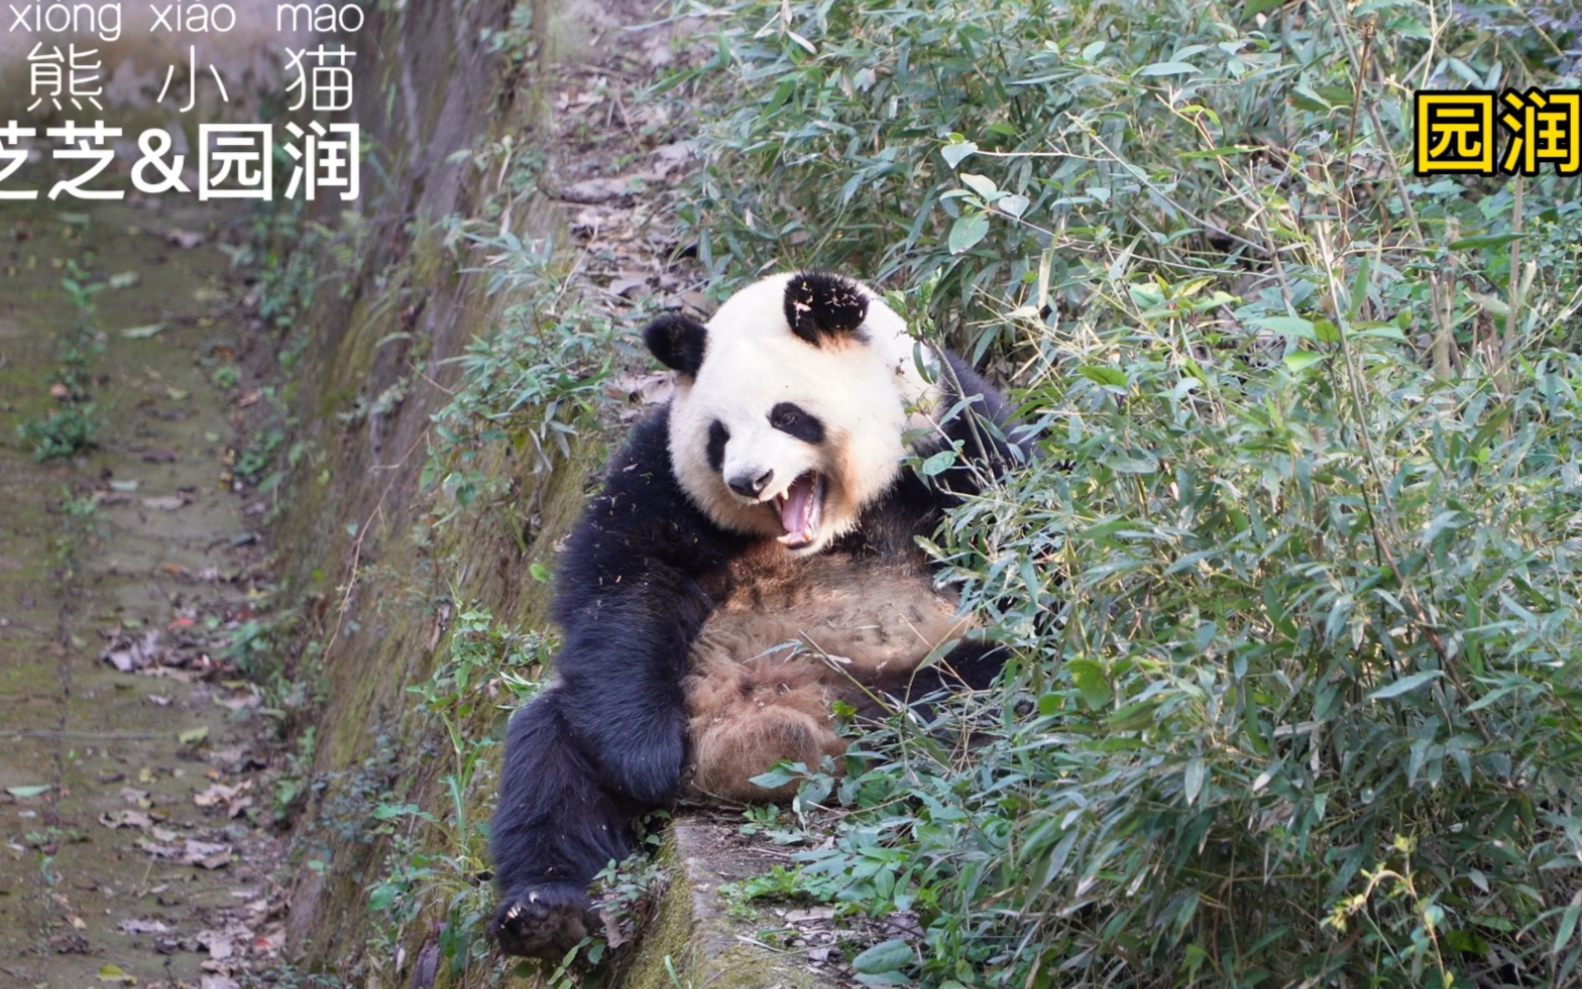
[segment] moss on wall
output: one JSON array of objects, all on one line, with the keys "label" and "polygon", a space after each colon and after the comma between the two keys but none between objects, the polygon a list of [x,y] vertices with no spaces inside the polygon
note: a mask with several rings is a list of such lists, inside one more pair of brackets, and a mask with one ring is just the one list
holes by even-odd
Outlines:
[{"label": "moss on wall", "polygon": [[[595,2],[561,7],[534,0],[532,36],[514,35],[497,55],[487,36],[525,20],[506,3],[478,5],[456,1],[373,11],[359,44],[358,118],[372,153],[359,220],[340,225],[312,258],[320,267],[312,300],[297,322],[301,358],[285,380],[302,455],[283,490],[275,539],[290,605],[305,619],[296,674],[317,684],[317,716],[301,719],[298,737],[314,739],[310,788],[293,824],[290,946],[306,970],[332,972],[360,986],[408,985],[439,954],[435,986],[493,984],[512,977],[510,961],[480,956],[490,902],[486,855],[476,824],[492,810],[500,750],[486,746],[502,732],[510,692],[463,703],[434,696],[460,650],[450,624],[486,609],[506,636],[546,629],[547,586],[532,576],[581,514],[607,432],[589,422],[545,463],[525,434],[467,445],[468,471],[488,479],[487,491],[462,512],[444,486],[419,483],[439,412],[451,399],[458,378],[454,357],[504,319],[523,290],[492,281],[485,250],[471,250],[453,222],[498,204],[504,168],[469,168],[452,153],[464,148],[539,154],[547,138],[545,52],[574,57],[590,21],[649,20],[647,11],[608,11]],[[637,989],[696,984],[723,986],[810,985],[810,977],[743,941],[740,923],[709,904],[721,875],[682,826],[665,838],[668,887],[653,922],[607,977]],[[530,191],[515,190],[495,226],[522,239],[565,240],[561,208]]]},{"label": "moss on wall", "polygon": [[[286,390],[305,455],[287,482],[275,535],[289,601],[310,620],[297,675],[316,680],[321,700],[316,721],[312,795],[293,828],[292,947],[308,970],[334,971],[371,985],[394,984],[422,947],[436,918],[423,912],[392,931],[390,917],[370,915],[369,890],[387,874],[392,841],[433,842],[447,822],[447,796],[440,792],[447,742],[407,688],[426,682],[446,656],[445,624],[461,598],[489,608],[504,624],[527,629],[544,623],[545,593],[528,575],[532,562],[548,563],[552,542],[582,505],[585,475],[603,447],[595,430],[572,441],[572,454],[546,473],[526,471],[506,443],[489,447],[480,466],[512,495],[434,526],[446,495],[419,488],[432,415],[446,402],[456,369],[445,362],[496,321],[508,298],[484,292],[484,279],[465,270],[481,263],[447,240],[447,217],[470,214],[488,178],[451,159],[452,151],[478,147],[528,127],[513,65],[490,52],[484,34],[508,27],[512,4],[453,2],[371,9],[358,45],[359,85],[356,113],[368,150],[361,220],[341,231],[314,260],[322,264],[311,304],[297,322],[307,342]],[[377,828],[372,812],[390,801],[405,801],[440,818],[434,828]],[[475,819],[492,805],[492,766],[483,765],[466,800]],[[466,716],[467,730],[483,740],[498,734],[503,714],[486,705]],[[537,539],[527,539],[520,506],[531,502],[541,520]],[[366,411],[393,387],[405,395],[393,408]],[[520,235],[556,236],[554,229],[523,230]],[[540,222],[554,212],[521,210]]]}]

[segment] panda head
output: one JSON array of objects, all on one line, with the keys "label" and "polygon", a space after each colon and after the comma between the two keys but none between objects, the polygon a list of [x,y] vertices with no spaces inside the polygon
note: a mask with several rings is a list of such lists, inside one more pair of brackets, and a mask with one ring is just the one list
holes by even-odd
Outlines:
[{"label": "panda head", "polygon": [[669,413],[669,448],[677,481],[697,506],[723,529],[774,538],[796,554],[814,554],[857,526],[861,513],[893,484],[901,469],[907,430],[928,425],[920,413],[938,399],[917,368],[916,345],[901,319],[867,287],[835,274],[801,273],[767,277],[730,297],[704,326],[679,314],[662,315],[644,330],[645,342],[656,357],[679,374]]}]

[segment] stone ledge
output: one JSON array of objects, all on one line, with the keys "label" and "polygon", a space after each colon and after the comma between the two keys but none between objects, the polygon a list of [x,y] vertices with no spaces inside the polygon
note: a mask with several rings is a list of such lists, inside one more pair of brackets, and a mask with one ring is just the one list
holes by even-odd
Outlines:
[{"label": "stone ledge", "polygon": [[[707,986],[711,989],[836,989],[844,983],[833,972],[821,971],[803,949],[778,949],[761,941],[757,932],[767,925],[781,926],[766,913],[734,911],[720,893],[720,886],[768,872],[774,865],[784,865],[784,859],[767,850],[743,845],[732,826],[682,815],[670,824],[659,855],[671,883],[661,900],[655,920],[637,944],[623,983],[629,989],[673,989],[677,986]],[[667,959],[676,974],[673,980],[666,964]]]}]

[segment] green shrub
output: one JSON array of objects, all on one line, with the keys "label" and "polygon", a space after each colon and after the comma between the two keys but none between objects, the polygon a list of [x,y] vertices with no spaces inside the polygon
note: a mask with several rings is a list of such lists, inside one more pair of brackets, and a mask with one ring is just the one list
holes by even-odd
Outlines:
[{"label": "green shrub", "polygon": [[508,444],[521,457],[527,474],[539,475],[570,454],[570,440],[589,422],[612,365],[611,340],[614,330],[610,319],[577,292],[568,291],[570,276],[558,268],[551,241],[527,242],[506,231],[495,236],[469,235],[468,239],[493,253],[485,275],[490,297],[502,292],[512,299],[488,334],[468,343],[462,354],[447,361],[459,365],[461,378],[449,403],[432,417],[433,432],[421,482],[427,487],[440,483],[453,495],[457,508],[464,509],[480,495],[498,496],[505,479],[488,477],[479,467],[479,455],[492,444]]},{"label": "green shrub", "polygon": [[745,4],[719,12],[716,57],[668,83],[703,107],[705,165],[682,211],[703,261],[726,288],[768,266],[827,265],[906,288],[893,298],[918,326],[1009,373],[1043,434],[1041,458],[955,513],[932,547],[1015,657],[1005,696],[944,716],[972,732],[970,754],[902,723],[863,743],[843,784],[817,776],[803,794],[846,804],[832,844],[799,857],[855,911],[917,913],[924,935],[870,947],[853,962],[864,981],[939,986],[1568,985],[1582,980],[1582,819],[1579,812],[1582,488],[1578,465],[1582,215],[1572,178],[1418,178],[1410,172],[1414,89],[1573,87],[1579,25],[1567,9],[1416,2],[1202,5],[1164,0],[931,0]]},{"label": "green shrub", "polygon": [[[1523,365],[1515,394],[1497,401],[1487,376],[1439,386],[1385,338],[1293,351],[1298,360],[1188,368],[1163,323],[1096,343],[1078,373],[1036,385],[1054,456],[956,514],[943,548],[978,603],[1019,651],[1021,704],[972,729],[981,746],[967,759],[922,737],[884,755],[844,790],[847,801],[881,809],[852,825],[835,848],[804,859],[848,881],[846,898],[870,910],[925,907],[927,984],[974,985],[1452,985],[1492,985],[1516,970],[1547,986],[1577,978],[1581,818],[1575,805],[1582,732],[1577,651],[1582,629],[1576,424],[1582,415],[1582,360],[1557,352]],[[895,889],[875,889],[869,862],[879,850],[912,867]]]},{"label": "green shrub", "polygon": [[[1017,344],[1000,315],[1021,305],[1050,306],[1063,326],[1089,305],[1093,274],[1157,265],[1172,282],[1196,274],[1280,294],[1278,308],[1311,306],[1310,287],[1286,277],[1321,222],[1335,226],[1336,251],[1381,252],[1395,276],[1464,273],[1453,321],[1464,344],[1493,296],[1508,295],[1510,252],[1464,247],[1447,260],[1447,244],[1509,230],[1515,191],[1511,182],[1411,176],[1396,167],[1410,158],[1413,90],[1579,85],[1546,69],[1582,29],[1541,34],[1506,4],[1368,3],[1342,22],[1339,5],[1256,2],[1232,8],[1173,0],[953,0],[772,3],[759,0],[711,12],[720,24],[715,58],[666,82],[698,104],[705,166],[677,210],[722,291],[765,267],[816,264],[862,272],[870,280],[910,287],[938,282],[927,317],[940,320],[951,341],[973,356]],[[1526,229],[1535,285],[1556,284],[1574,313],[1579,283],[1575,181],[1549,172],[1526,182]],[[1574,343],[1577,330],[1549,325]],[[1529,28],[1513,40],[1513,21]]]}]

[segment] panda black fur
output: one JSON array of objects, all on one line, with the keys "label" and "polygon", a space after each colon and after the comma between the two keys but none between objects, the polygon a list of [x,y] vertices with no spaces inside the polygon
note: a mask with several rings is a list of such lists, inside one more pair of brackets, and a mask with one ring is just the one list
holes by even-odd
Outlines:
[{"label": "panda black fur", "polygon": [[[597,927],[586,891],[597,871],[630,853],[633,816],[672,803],[689,776],[692,791],[737,799],[758,795],[746,780],[781,758],[817,763],[819,754],[839,752],[828,716],[832,698],[859,702],[874,692],[923,695],[951,681],[986,687],[1001,663],[998,653],[980,640],[962,639],[937,667],[915,669],[931,651],[965,632],[951,598],[936,592],[915,537],[933,532],[945,507],[1014,460],[1006,400],[953,354],[920,350],[901,319],[864,286],[834,274],[802,273],[767,277],[729,298],[705,327],[680,315],[662,316],[643,331],[649,349],[678,375],[674,399],[636,426],[562,553],[553,615],[564,631],[555,684],[511,719],[492,843],[501,904],[491,928],[507,954],[558,958]],[[959,443],[958,464],[927,482],[902,466],[908,438],[922,456]],[[930,382],[917,369],[917,355],[944,365]],[[964,397],[973,400],[964,414],[937,421]]]}]

